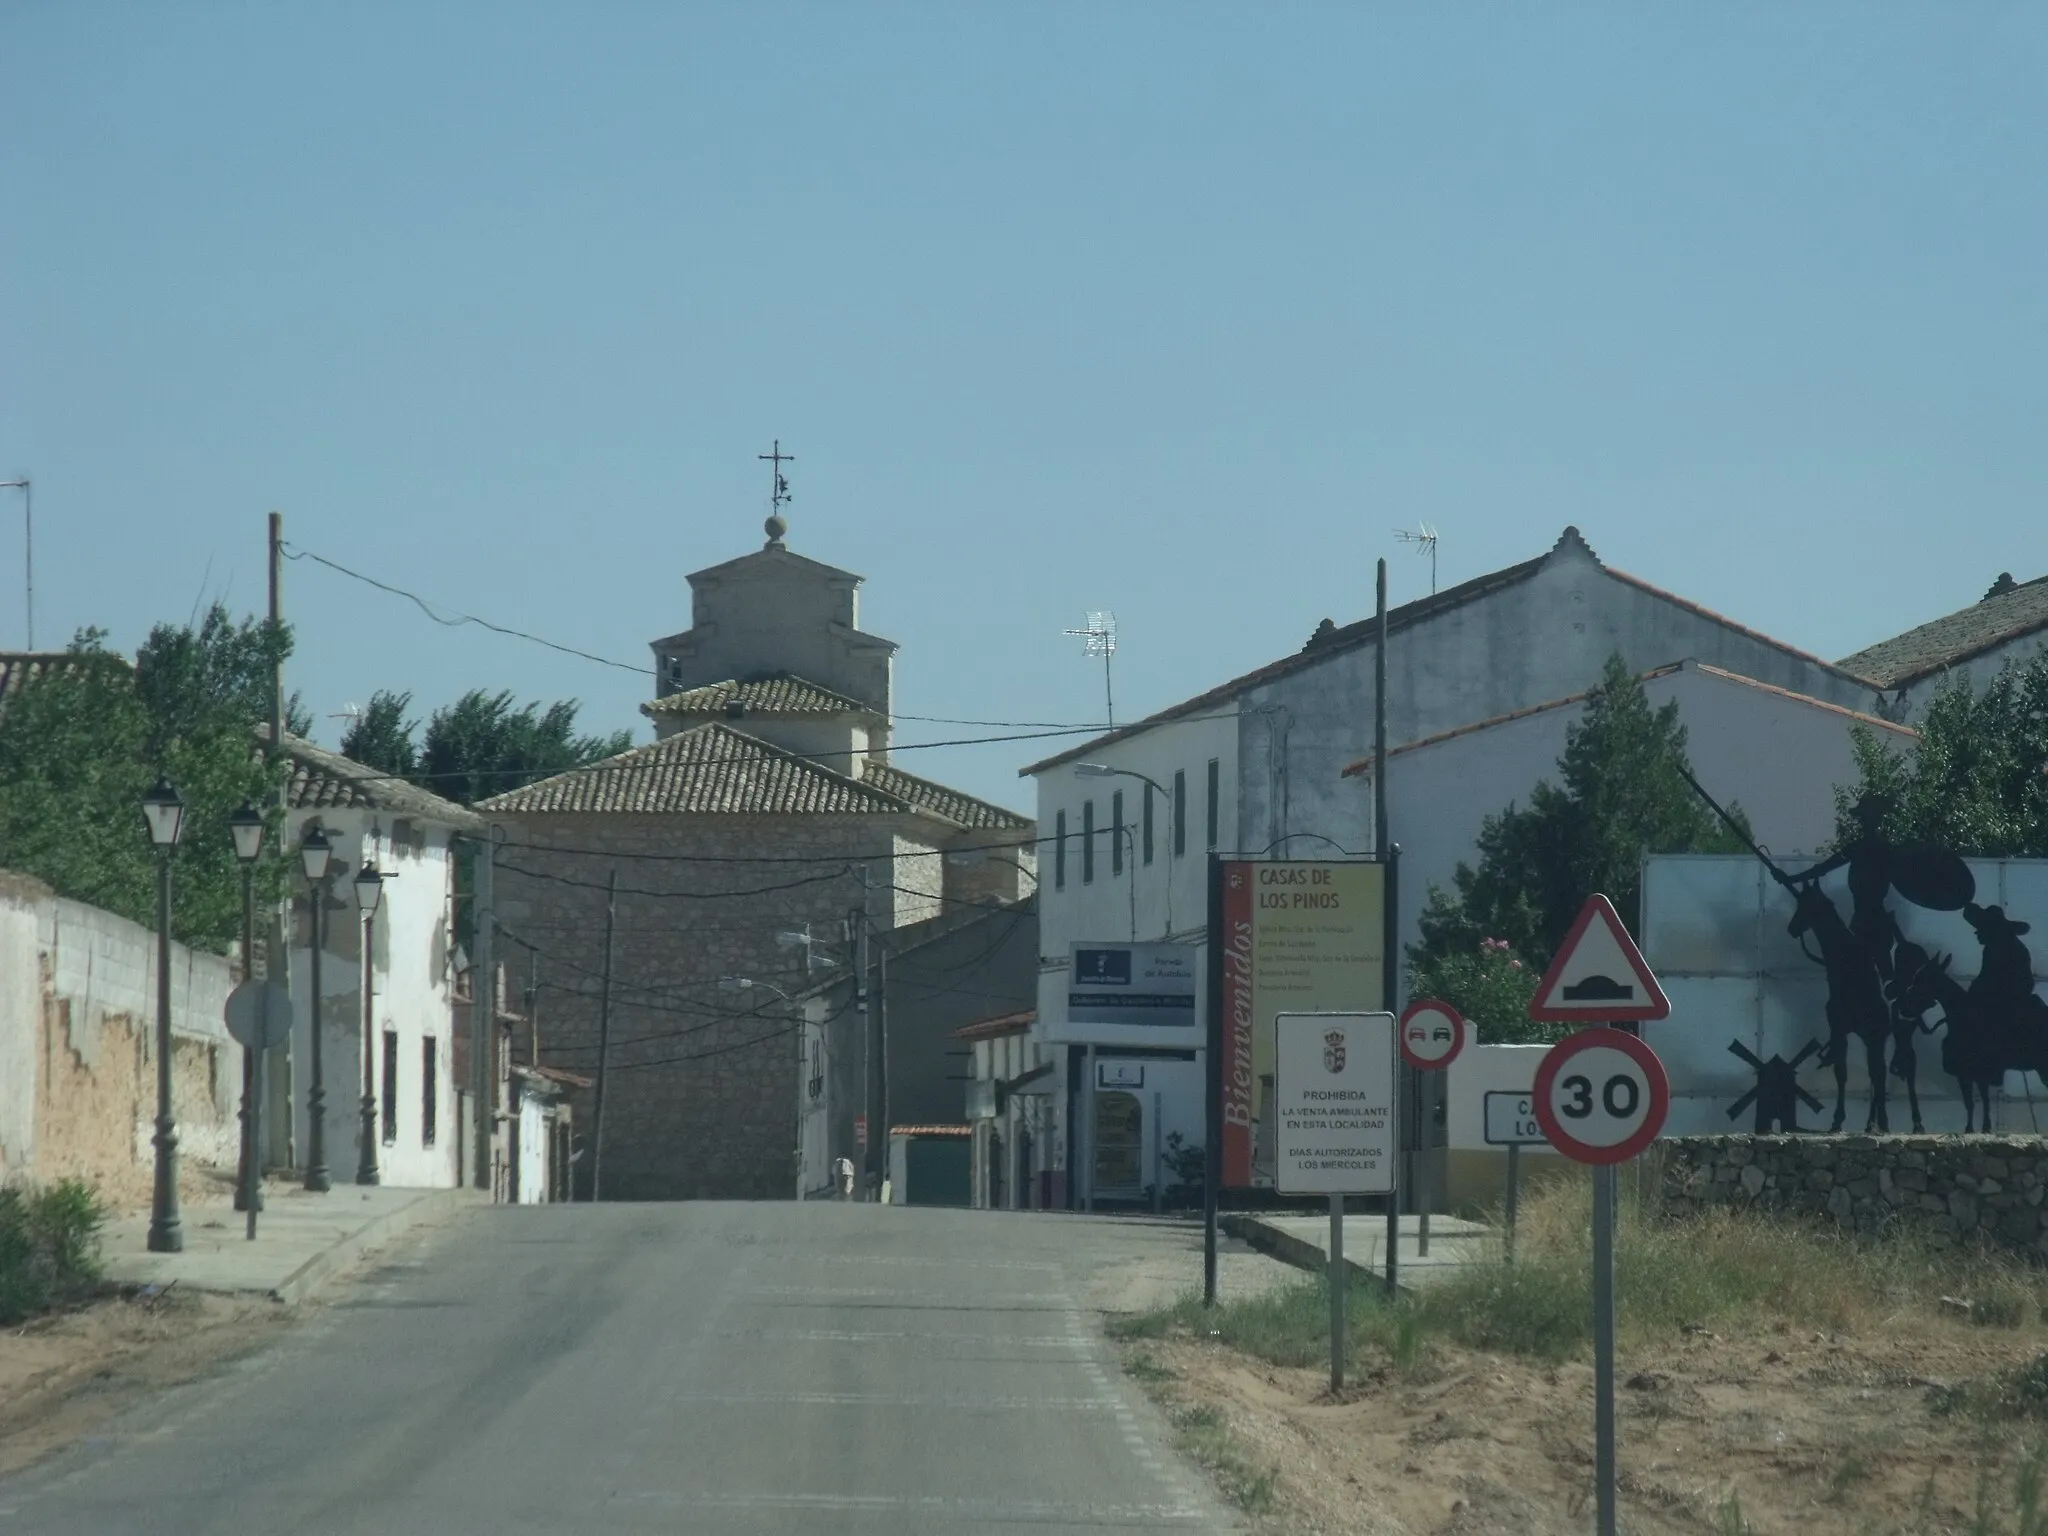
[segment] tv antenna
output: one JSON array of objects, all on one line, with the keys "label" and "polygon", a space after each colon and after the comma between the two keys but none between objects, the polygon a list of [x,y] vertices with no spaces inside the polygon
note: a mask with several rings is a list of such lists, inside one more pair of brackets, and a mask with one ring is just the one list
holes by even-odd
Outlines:
[{"label": "tv antenna", "polygon": [[1084,628],[1065,630],[1063,634],[1084,639],[1086,657],[1101,656],[1104,668],[1106,716],[1108,725],[1114,726],[1113,693],[1111,664],[1116,648],[1116,619],[1112,611],[1094,611],[1087,614]]},{"label": "tv antenna", "polygon": [[1438,531],[1431,525],[1423,522],[1418,524],[1418,531],[1396,530],[1395,537],[1402,542],[1416,545],[1418,553],[1427,552],[1431,563],[1431,595],[1437,592],[1437,548],[1439,540]]}]

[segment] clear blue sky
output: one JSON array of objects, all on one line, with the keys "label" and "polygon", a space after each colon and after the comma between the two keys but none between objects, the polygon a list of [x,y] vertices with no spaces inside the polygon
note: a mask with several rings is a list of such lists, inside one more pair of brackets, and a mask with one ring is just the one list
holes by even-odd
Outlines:
[{"label": "clear blue sky", "polygon": [[[1998,572],[2048,573],[2048,10],[2024,3],[1581,6],[1070,4],[97,5],[0,4],[0,477],[35,477],[39,642],[101,623],[123,649],[208,596],[261,607],[265,512],[283,510],[290,540],[448,604],[634,663],[688,618],[684,573],[758,546],[771,438],[795,453],[792,548],[865,574],[864,623],[900,642],[897,706],[910,714],[1035,722],[1099,719],[1100,676],[1061,633],[1094,607],[1117,611],[1119,713],[1154,709],[1298,647],[1320,618],[1368,611],[1375,556],[1392,555],[1396,601],[1427,591],[1427,564],[1391,539],[1397,525],[1436,524],[1445,585],[1539,552],[1574,522],[1607,561],[1830,657],[1975,599]],[[475,684],[584,700],[590,726],[638,725],[642,680],[479,632],[437,629],[408,606],[301,563],[288,568],[294,682],[321,715],[389,686],[434,705]],[[1027,808],[1026,743],[905,755],[904,764]],[[0,500],[0,646],[21,644],[19,500]],[[975,733],[906,723],[902,741]]]}]

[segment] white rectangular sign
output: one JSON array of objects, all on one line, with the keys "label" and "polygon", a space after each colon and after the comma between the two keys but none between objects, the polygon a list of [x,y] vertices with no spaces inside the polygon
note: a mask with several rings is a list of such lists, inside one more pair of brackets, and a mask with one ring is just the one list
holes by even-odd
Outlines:
[{"label": "white rectangular sign", "polygon": [[1395,1020],[1391,1013],[1282,1013],[1277,1015],[1275,1060],[1276,1188],[1286,1194],[1357,1194],[1390,1192],[1396,1177]]},{"label": "white rectangular sign", "polygon": [[1489,1091],[1484,1094],[1484,1142],[1489,1145],[1547,1146],[1547,1140],[1534,1117],[1532,1093],[1508,1091]]}]

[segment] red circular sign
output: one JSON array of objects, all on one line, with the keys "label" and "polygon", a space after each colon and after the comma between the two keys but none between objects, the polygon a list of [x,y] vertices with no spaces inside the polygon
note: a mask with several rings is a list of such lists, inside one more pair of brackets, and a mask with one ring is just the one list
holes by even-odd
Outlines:
[{"label": "red circular sign", "polygon": [[1427,1071],[1444,1069],[1460,1054],[1466,1042],[1468,1027],[1465,1020],[1450,1004],[1434,999],[1418,999],[1410,1003],[1400,1016],[1397,1034],[1402,1057],[1415,1069]]},{"label": "red circular sign", "polygon": [[1641,1153],[1662,1130],[1669,1108],[1669,1081],[1655,1053],[1638,1038],[1607,1026],[1575,1032],[1552,1047],[1537,1066],[1531,1104],[1539,1125],[1554,1149],[1577,1162],[1599,1165],[1623,1163]]}]

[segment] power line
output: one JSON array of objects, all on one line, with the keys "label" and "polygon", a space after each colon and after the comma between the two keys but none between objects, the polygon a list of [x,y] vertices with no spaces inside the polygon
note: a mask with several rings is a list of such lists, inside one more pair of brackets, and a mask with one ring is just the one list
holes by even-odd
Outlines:
[{"label": "power line", "polygon": [[[656,669],[609,658],[472,615],[449,609],[445,618],[429,600],[413,592],[359,572],[315,552],[286,544],[280,546],[288,559],[311,560],[342,575],[413,603],[427,618],[444,627],[453,628],[474,625],[502,635],[534,643],[563,654],[645,676],[658,676]],[[1114,728],[1113,723],[1092,722],[999,721],[896,713],[891,718],[915,721],[1007,729],[1039,729],[1082,732],[1102,732]]]}]

